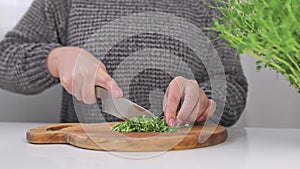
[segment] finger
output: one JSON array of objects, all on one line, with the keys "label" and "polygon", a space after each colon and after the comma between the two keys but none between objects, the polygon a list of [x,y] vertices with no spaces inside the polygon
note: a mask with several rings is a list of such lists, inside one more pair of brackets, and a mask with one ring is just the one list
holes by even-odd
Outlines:
[{"label": "finger", "polygon": [[209,100],[209,104],[207,108],[204,112],[197,120],[197,122],[201,122],[206,120],[212,116],[216,109],[216,102],[210,99]]},{"label": "finger", "polygon": [[82,89],[81,91],[82,87],[82,84],[84,80],[80,78],[79,77],[78,75],[77,77],[73,77],[73,85],[72,85],[73,87],[72,92],[73,90],[73,95],[75,96],[78,101],[82,101]]},{"label": "finger", "polygon": [[106,71],[99,67],[99,68],[96,74],[95,81],[95,85],[97,85],[101,86],[105,88],[109,91],[111,92],[114,97],[118,98],[123,96],[123,93],[121,89],[117,84],[110,76]]},{"label": "finger", "polygon": [[166,110],[167,99],[168,87],[165,95],[164,94],[163,105],[163,112],[167,111]]},{"label": "finger", "polygon": [[200,96],[198,104],[199,108],[199,110],[197,114],[198,116],[197,115],[197,120],[202,116],[208,107],[209,105],[209,101],[204,91],[200,88],[199,87],[199,92]]},{"label": "finger", "polygon": [[215,101],[210,99],[209,98],[209,103],[208,118],[209,118],[215,113],[216,109],[217,106]]},{"label": "finger", "polygon": [[199,102],[198,102],[194,109],[193,108],[192,112],[188,117],[185,123],[192,124],[196,122],[198,117],[199,107],[200,107]]},{"label": "finger", "polygon": [[188,84],[188,87],[186,87],[184,99],[182,106],[177,116],[177,123],[180,125],[182,125],[188,122],[189,116],[191,119],[194,118],[194,122],[196,121],[199,109],[198,105],[199,97],[199,92],[195,92],[195,90],[199,90],[198,84]]},{"label": "finger", "polygon": [[200,94],[199,103],[199,108],[198,117],[200,117],[205,111],[208,107],[209,105],[209,100],[207,96],[204,91],[200,88],[199,89],[199,96]]},{"label": "finger", "polygon": [[82,101],[86,104],[92,104],[96,103],[95,88],[95,84],[94,80],[89,77],[87,77],[86,80],[83,81],[82,87],[81,92],[82,90]]},{"label": "finger", "polygon": [[182,90],[183,91],[180,87],[178,82],[177,82],[175,78],[171,83],[170,83],[166,93],[165,109],[164,113],[166,118],[166,121],[169,126],[174,126],[175,124],[177,110],[179,105],[182,94]]},{"label": "finger", "polygon": [[86,56],[90,56],[89,58],[89,62],[96,63],[97,63],[97,66],[102,69],[106,72],[107,72],[106,66],[99,60],[95,57],[89,52],[85,50],[83,50],[81,55],[79,56],[85,56],[83,57],[82,58],[84,63],[85,60],[86,62]]},{"label": "finger", "polygon": [[62,77],[60,81],[62,82],[60,83],[63,88],[70,94],[73,95],[72,89],[73,87],[69,85],[68,86],[66,80],[67,82],[67,80],[63,78]]},{"label": "finger", "polygon": [[107,72],[106,66],[101,62],[99,62],[99,67],[102,69],[106,72]]},{"label": "finger", "polygon": [[73,95],[74,91],[73,93],[73,85],[72,76],[71,74],[67,74],[63,75],[59,74],[61,84],[64,88],[69,94]]}]

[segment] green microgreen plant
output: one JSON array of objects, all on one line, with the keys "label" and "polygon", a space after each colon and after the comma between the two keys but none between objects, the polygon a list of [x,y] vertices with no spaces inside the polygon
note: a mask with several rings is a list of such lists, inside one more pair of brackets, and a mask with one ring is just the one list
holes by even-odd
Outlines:
[{"label": "green microgreen plant", "polygon": [[168,126],[163,118],[151,116],[141,115],[137,117],[136,117],[124,122],[120,123],[117,124],[111,127],[112,132],[113,131],[122,132],[127,132],[125,133],[132,132],[163,132],[161,133],[170,132],[176,132],[182,127],[186,127],[191,126],[187,124],[183,126]]},{"label": "green microgreen plant", "polygon": [[300,0],[231,0],[227,1],[223,0],[216,0],[217,5],[211,7],[216,9],[222,13],[223,16],[215,15],[214,26],[208,29],[216,31],[220,33],[218,37],[227,40],[230,46],[236,48],[239,54],[247,54],[257,59],[257,70],[264,68],[270,68],[280,73],[289,80],[290,84],[294,86],[300,94],[300,13]]}]

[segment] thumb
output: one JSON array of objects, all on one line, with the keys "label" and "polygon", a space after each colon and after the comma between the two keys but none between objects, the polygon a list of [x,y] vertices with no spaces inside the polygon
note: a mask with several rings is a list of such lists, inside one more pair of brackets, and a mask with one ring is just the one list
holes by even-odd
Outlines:
[{"label": "thumb", "polygon": [[121,89],[117,84],[106,71],[101,68],[99,68],[96,74],[95,85],[97,85],[101,86],[105,88],[109,91],[110,91],[112,95],[116,98],[118,98],[123,97],[123,93]]}]

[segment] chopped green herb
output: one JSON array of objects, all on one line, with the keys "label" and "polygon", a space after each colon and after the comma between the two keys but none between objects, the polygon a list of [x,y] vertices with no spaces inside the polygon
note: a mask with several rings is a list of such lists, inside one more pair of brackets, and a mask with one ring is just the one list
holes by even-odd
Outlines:
[{"label": "chopped green herb", "polygon": [[[138,116],[130,120],[120,123],[117,124],[111,127],[112,132],[113,131],[124,132],[128,133],[129,132],[172,132],[176,132],[183,126],[168,126],[165,121],[165,120],[159,117],[155,117],[143,115]],[[187,124],[182,127],[186,127],[191,126]]]}]

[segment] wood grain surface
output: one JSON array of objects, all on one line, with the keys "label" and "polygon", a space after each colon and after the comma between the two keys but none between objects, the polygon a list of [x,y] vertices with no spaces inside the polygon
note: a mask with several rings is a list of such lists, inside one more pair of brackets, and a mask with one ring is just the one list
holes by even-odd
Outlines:
[{"label": "wood grain surface", "polygon": [[225,141],[227,137],[227,130],[222,126],[213,124],[199,125],[193,127],[180,129],[178,132],[172,133],[161,133],[157,132],[143,133],[136,132],[130,133],[122,133],[110,131],[110,127],[117,123],[80,124],[82,123],[67,123],[63,124],[56,124],[34,128],[27,131],[27,142],[35,144],[70,144],[77,147],[94,150],[113,151],[138,152],[157,151],[180,150],[198,148],[216,145]]}]

